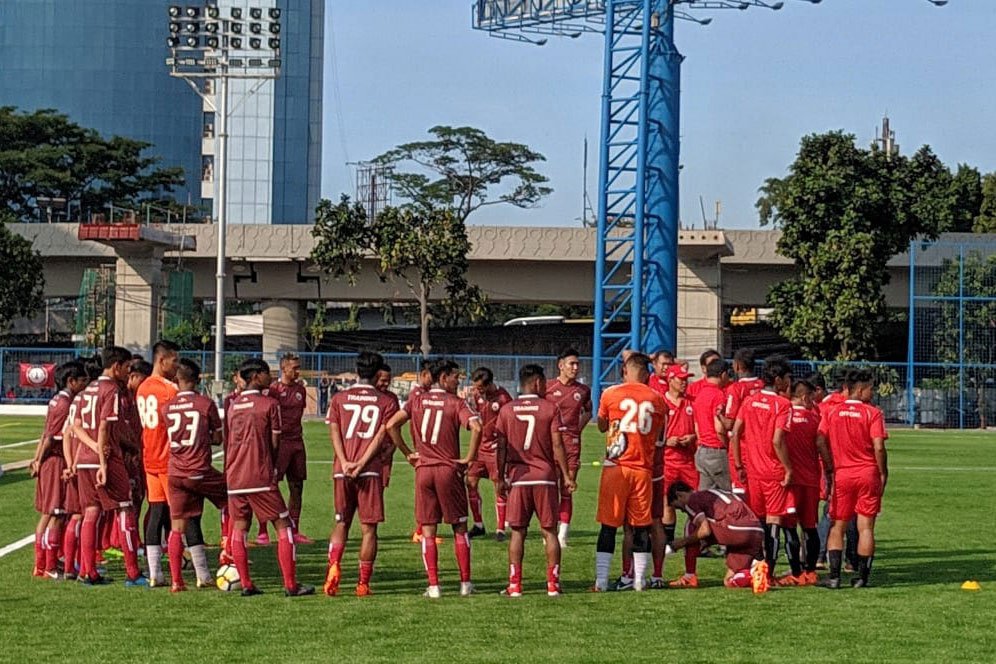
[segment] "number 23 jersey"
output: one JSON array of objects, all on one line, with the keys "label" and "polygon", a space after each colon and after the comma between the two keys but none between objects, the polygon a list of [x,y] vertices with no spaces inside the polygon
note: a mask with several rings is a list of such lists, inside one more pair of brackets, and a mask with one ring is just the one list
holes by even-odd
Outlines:
[{"label": "number 23 jersey", "polygon": [[174,398],[160,407],[158,415],[166,431],[169,448],[168,473],[170,477],[185,478],[196,478],[202,475],[212,467],[212,446],[216,432],[222,431],[222,424],[216,405],[209,397],[190,391],[178,392]]},{"label": "number 23 jersey", "polygon": [[666,419],[667,407],[662,396],[647,385],[640,383],[623,383],[609,388],[602,394],[599,404],[598,418],[609,421],[611,431],[611,424],[618,421],[620,434],[625,436],[626,446],[619,456],[607,462],[618,465],[651,472],[655,448],[661,439]]}]

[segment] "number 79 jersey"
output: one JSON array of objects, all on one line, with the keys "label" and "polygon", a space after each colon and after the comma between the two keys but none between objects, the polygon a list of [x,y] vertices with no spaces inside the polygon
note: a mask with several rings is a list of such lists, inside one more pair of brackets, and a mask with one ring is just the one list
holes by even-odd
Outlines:
[{"label": "number 79 jersey", "polygon": [[[398,404],[392,396],[378,391],[372,385],[357,384],[335,394],[331,400],[326,420],[330,427],[337,427],[341,437],[346,461],[355,462],[360,460],[379,431],[398,410]],[[380,476],[383,455],[377,453],[361,471],[361,474],[371,473]],[[341,460],[337,457],[334,461],[334,473],[342,473]]]},{"label": "number 79 jersey", "polygon": [[190,478],[197,478],[212,467],[212,444],[216,433],[223,428],[216,405],[209,397],[190,391],[184,391],[177,394],[173,399],[161,406],[158,412],[161,423],[165,430],[169,448],[168,473],[169,477]]},{"label": "number 79 jersey", "polygon": [[609,388],[602,394],[599,404],[598,418],[609,421],[611,431],[614,423],[618,423],[619,435],[626,443],[608,463],[641,470],[652,471],[655,448],[662,437],[666,422],[667,406],[662,396],[647,385],[640,383],[623,383]]}]

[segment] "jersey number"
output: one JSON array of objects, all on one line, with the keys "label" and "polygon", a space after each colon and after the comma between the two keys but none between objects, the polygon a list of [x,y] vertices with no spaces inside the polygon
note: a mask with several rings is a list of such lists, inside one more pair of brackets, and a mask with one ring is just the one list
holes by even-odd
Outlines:
[{"label": "jersey number", "polygon": [[653,416],[655,411],[652,403],[644,401],[638,402],[630,398],[621,400],[620,407],[624,412],[620,422],[620,431],[627,433],[635,433],[638,431],[642,434],[649,434],[653,426]]},{"label": "jersey number", "polygon": [[[380,414],[380,410],[377,405],[370,404],[363,406],[356,404],[344,404],[342,408],[350,414],[350,420],[347,426],[344,438],[349,439],[356,437],[364,440],[372,438],[376,432]],[[360,432],[359,427],[360,422],[365,425],[365,429]]]},{"label": "jersey number", "polygon": [[[194,445],[195,439],[200,423],[200,413],[196,411],[192,411],[185,413],[168,413],[167,417],[170,423],[167,433],[170,443],[171,448],[186,447],[190,447]],[[186,435],[178,441],[175,436],[181,429],[185,429]],[[183,424],[186,419],[186,425]]]},{"label": "jersey number", "polygon": [[137,398],[137,407],[139,414],[140,420],[144,428],[153,430],[158,428],[159,423],[158,398],[154,395],[142,396]]},{"label": "jersey number", "polygon": [[84,394],[82,399],[83,403],[80,412],[81,419],[84,429],[91,431],[96,430],[96,407],[97,396],[93,394]]},{"label": "jersey number", "polygon": [[535,430],[536,418],[534,415],[528,414],[525,415],[517,414],[515,416],[517,420],[526,423],[526,432],[523,447],[524,450],[529,450],[532,444]]},{"label": "jersey number", "polygon": [[[441,410],[432,410],[426,409],[423,413],[420,428],[421,436],[423,443],[427,442],[432,445],[436,445],[438,441],[443,413]],[[430,436],[428,431],[430,418],[434,419]]]}]

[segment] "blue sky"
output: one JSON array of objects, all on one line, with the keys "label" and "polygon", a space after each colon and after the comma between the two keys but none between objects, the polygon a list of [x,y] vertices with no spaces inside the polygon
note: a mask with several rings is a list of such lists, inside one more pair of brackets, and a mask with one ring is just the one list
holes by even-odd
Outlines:
[{"label": "blue sky", "polygon": [[[682,72],[681,212],[683,223],[700,225],[699,196],[705,197],[707,214],[712,217],[712,201],[723,201],[722,227],[751,229],[759,224],[753,207],[758,187],[766,177],[782,175],[794,156],[802,134],[843,128],[867,145],[887,110],[904,154],[929,143],[947,164],[970,163],[985,171],[996,170],[996,114],[991,39],[996,30],[996,0],[954,0],[940,9],[923,0],[826,0],[819,5],[787,0],[783,10],[713,11],[714,23],[705,27],[682,21],[677,24],[676,43],[686,57]],[[542,168],[556,191],[536,209],[526,211],[497,205],[472,217],[471,223],[574,225],[581,214],[583,139],[590,137],[589,194],[596,201],[602,42],[596,34],[573,40],[553,38],[543,47],[498,40],[470,28],[470,0],[328,0],[326,20],[323,195],[335,197],[354,188],[354,175],[347,162],[372,157],[399,143],[423,138],[428,127],[438,124],[478,126],[496,139],[523,142],[548,157]]]}]

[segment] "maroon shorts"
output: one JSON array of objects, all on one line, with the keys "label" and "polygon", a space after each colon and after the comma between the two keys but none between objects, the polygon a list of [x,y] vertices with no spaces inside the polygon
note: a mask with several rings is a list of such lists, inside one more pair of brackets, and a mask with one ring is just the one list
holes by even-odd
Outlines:
[{"label": "maroon shorts", "polygon": [[260,523],[265,523],[288,518],[289,512],[278,487],[274,486],[267,490],[251,493],[228,493],[228,508],[230,517],[234,520],[250,521],[254,513]]},{"label": "maroon shorts", "polygon": [[477,456],[477,460],[468,467],[467,473],[467,477],[486,478],[494,482],[498,481],[497,457],[495,452],[488,452],[480,451]]},{"label": "maroon shorts", "polygon": [[759,524],[727,524],[721,521],[709,523],[712,535],[705,541],[710,544],[718,544],[726,547],[726,566],[733,571],[738,571],[749,568],[754,559],[762,559],[764,533]]},{"label": "maroon shorts", "polygon": [[415,473],[415,509],[416,521],[421,525],[445,523],[453,525],[466,522],[468,515],[468,499],[462,471],[456,466],[418,466]]},{"label": "maroon shorts", "polygon": [[64,513],[72,515],[81,513],[82,509],[78,487],[78,479],[75,475],[64,483]]},{"label": "maroon shorts", "polygon": [[348,527],[352,522],[354,517],[357,513],[361,524],[375,524],[384,522],[384,511],[382,474],[374,472],[360,474],[357,478],[347,478],[341,474],[335,474],[334,479],[334,495],[335,521],[344,523]]},{"label": "maroon shorts", "polygon": [[665,489],[666,479],[662,469],[659,473],[655,468],[652,479],[651,512],[652,519],[656,522],[663,518],[666,498],[666,491]]},{"label": "maroon shorts", "polygon": [[816,528],[819,520],[818,510],[820,498],[820,488],[817,486],[806,486],[793,484],[788,487],[796,510],[795,515],[797,523],[804,529]]},{"label": "maroon shorts", "polygon": [[132,506],[130,480],[122,460],[116,456],[107,459],[105,485],[98,487],[96,483],[97,468],[79,468],[77,477],[79,489],[81,508],[98,507],[105,511],[112,511]]},{"label": "maroon shorts", "polygon": [[218,470],[211,468],[198,477],[170,477],[168,488],[169,494],[168,502],[171,519],[187,519],[199,516],[203,513],[204,499],[209,499],[218,509],[223,509],[228,503],[227,489],[224,475]]},{"label": "maroon shorts", "polygon": [[881,510],[882,487],[880,474],[877,467],[873,466],[863,469],[857,468],[844,471],[836,471],[830,501],[830,517],[837,521],[848,521],[856,515],[868,517],[876,517]]},{"label": "maroon shorts", "polygon": [[790,493],[787,487],[783,486],[780,481],[772,480],[756,480],[750,483],[750,490],[747,495],[746,502],[753,512],[760,518],[767,516],[778,516],[795,515],[796,510]]},{"label": "maroon shorts", "polygon": [[511,528],[527,528],[534,513],[542,529],[551,529],[557,526],[559,519],[559,503],[560,493],[556,482],[537,484],[512,484],[508,497],[506,519]]},{"label": "maroon shorts", "polygon": [[[580,439],[564,433],[562,438],[565,451],[568,470],[575,478],[580,467],[581,451]],[[563,487],[561,487],[561,498],[567,498],[572,495]]]},{"label": "maroon shorts", "polygon": [[307,466],[306,451],[302,441],[287,441],[281,440],[278,447],[276,462],[276,482],[282,481],[285,477],[289,481],[304,482],[307,478]]},{"label": "maroon shorts", "polygon": [[65,468],[65,463],[62,455],[52,455],[44,459],[41,463],[36,481],[35,504],[35,510],[41,514],[55,515],[63,513],[64,509],[65,497],[64,489],[65,485],[62,479],[62,474]]}]

